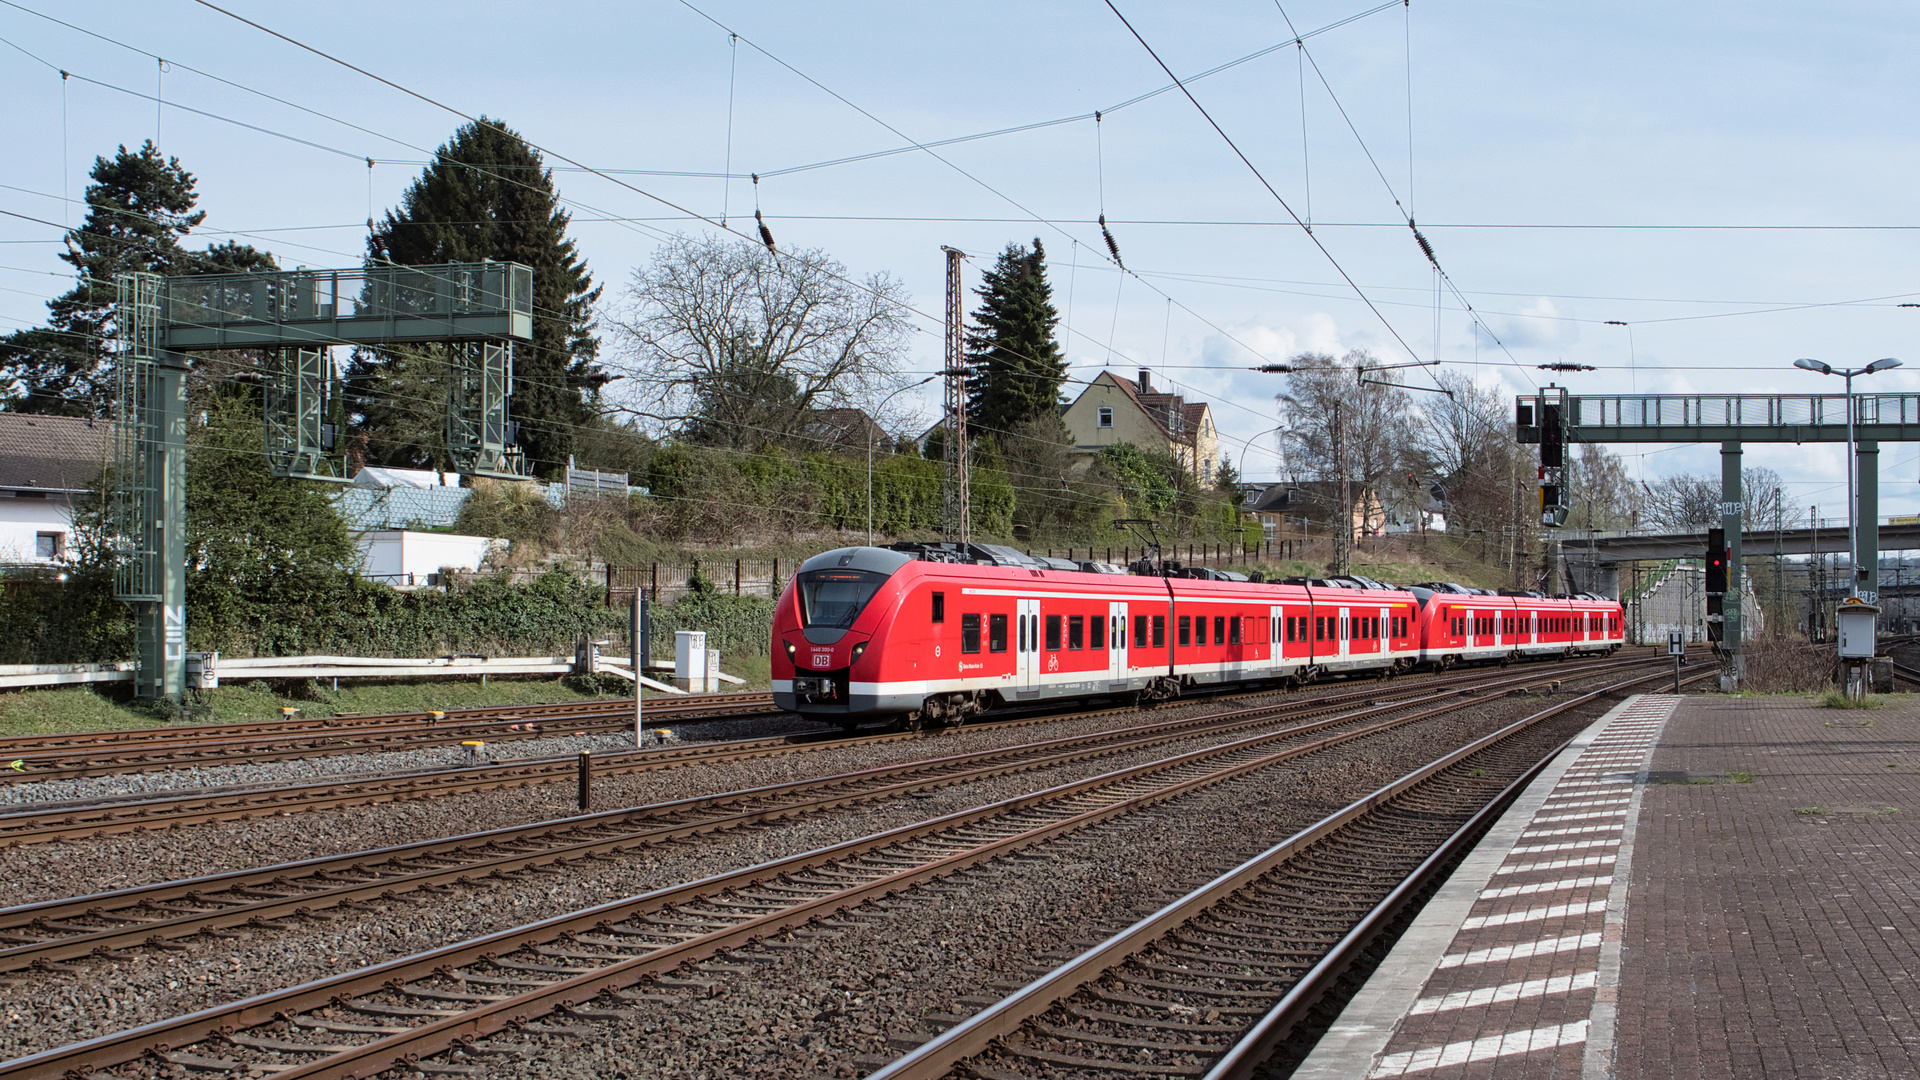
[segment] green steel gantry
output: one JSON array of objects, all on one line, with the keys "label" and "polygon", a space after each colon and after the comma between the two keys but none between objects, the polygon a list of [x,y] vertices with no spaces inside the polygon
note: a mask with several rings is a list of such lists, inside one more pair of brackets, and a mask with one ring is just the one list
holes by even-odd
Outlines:
[{"label": "green steel gantry", "polygon": [[1858,482],[1855,496],[1856,546],[1851,555],[1859,593],[1872,604],[1879,593],[1878,466],[1880,442],[1920,442],[1920,394],[1781,394],[1575,395],[1552,385],[1539,393],[1519,396],[1516,405],[1518,442],[1551,446],[1557,433],[1562,443],[1720,443],[1722,466],[1721,523],[1728,551],[1728,602],[1721,613],[1726,664],[1722,688],[1735,689],[1743,676],[1741,591],[1742,563],[1742,448],[1744,443],[1845,443],[1851,414]]},{"label": "green steel gantry", "polygon": [[275,476],[345,483],[344,464],[334,446],[340,420],[329,348],[338,345],[444,344],[448,355],[448,447],[458,472],[477,476],[526,479],[507,413],[512,381],[512,342],[532,339],[532,270],[515,263],[488,262],[171,277],[140,273],[118,276],[118,407],[114,441],[112,517],[117,555],[114,594],[133,608],[136,619],[136,696],[179,699],[185,683],[185,554],[184,519],[187,352],[243,349],[265,353],[263,451]]}]

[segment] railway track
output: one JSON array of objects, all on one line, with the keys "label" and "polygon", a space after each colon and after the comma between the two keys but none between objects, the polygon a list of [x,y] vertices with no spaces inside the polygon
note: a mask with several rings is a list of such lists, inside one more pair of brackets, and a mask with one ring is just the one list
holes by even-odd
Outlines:
[{"label": "railway track", "polygon": [[[510,1027],[566,1033],[569,1022],[639,1018],[645,998],[627,989],[647,977],[845,909],[1285,761],[1400,728],[1462,705],[1460,693],[1448,702],[1405,715],[1409,702],[1366,707],[1323,722],[1311,736],[1298,728],[1257,733],[771,862],[604,905],[1,1064],[0,1077],[151,1076],[182,1066],[211,1075],[368,1076]],[[1665,673],[1655,670],[1538,714],[1530,722]],[[1494,674],[1488,682],[1529,678]]]},{"label": "railway track", "polygon": [[[1206,1080],[1243,1080],[1256,1070],[1348,968],[1430,890],[1566,743],[1527,737],[1542,722],[1650,675],[1557,704],[1433,761],[1287,839],[943,1032],[872,1076],[872,1080],[923,1080],[959,1075],[1008,1080],[1046,1076],[1204,1076]],[[1711,670],[1686,681],[1712,678]]]},{"label": "railway track", "polygon": [[[469,739],[497,743],[579,732],[596,733],[631,731],[634,707],[630,698],[569,703],[506,706],[448,712],[441,717],[418,713],[337,717],[311,720],[79,733],[57,736],[19,736],[0,738],[0,763],[18,764],[0,771],[0,783],[23,783],[450,745]],[[699,695],[683,700],[647,702],[648,722],[713,718],[776,712],[769,692]]]},{"label": "railway track", "polygon": [[[0,815],[0,846],[78,839],[188,825],[502,789],[574,780],[579,759],[570,756],[523,759],[505,763],[339,778],[299,784],[213,789],[158,796],[119,796],[77,803],[49,804]],[[708,763],[781,754],[818,746],[841,746],[936,738],[939,734],[891,733],[846,737],[835,731],[594,754],[593,768],[600,775],[630,774],[694,763]],[[1484,670],[1387,684],[1372,682],[1302,700],[1335,704],[1381,697],[1387,693],[1470,685],[1485,676]],[[1645,657],[1569,663],[1533,670],[1521,677],[1541,681],[1589,671],[1594,665],[1647,662]],[[1067,714],[1052,713],[996,722],[997,727],[1028,725],[1134,711],[1127,708],[1106,708]],[[1232,696],[1269,696],[1270,690]]]}]

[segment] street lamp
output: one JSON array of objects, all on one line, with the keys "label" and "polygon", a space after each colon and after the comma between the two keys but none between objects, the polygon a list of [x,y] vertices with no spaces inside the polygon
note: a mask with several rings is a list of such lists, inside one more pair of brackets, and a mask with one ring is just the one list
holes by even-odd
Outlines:
[{"label": "street lamp", "polygon": [[1849,596],[1858,597],[1862,570],[1858,563],[1857,523],[1858,513],[1855,491],[1855,470],[1856,466],[1854,428],[1855,403],[1851,390],[1851,378],[1903,366],[1902,362],[1894,358],[1882,358],[1857,369],[1837,369],[1826,363],[1812,359],[1802,358],[1794,362],[1795,368],[1842,377],[1845,381],[1847,424],[1847,459],[1845,466],[1847,480],[1849,559],[1852,570]]},{"label": "street lamp", "polygon": [[[873,546],[873,478],[874,452],[876,440],[873,427],[869,427],[867,434],[867,475],[866,492],[867,528],[866,545]],[[899,388],[885,396],[875,408],[875,414],[880,413],[893,398],[903,392],[916,388],[941,377],[947,373],[943,371]],[[873,426],[877,428],[877,420]]]}]

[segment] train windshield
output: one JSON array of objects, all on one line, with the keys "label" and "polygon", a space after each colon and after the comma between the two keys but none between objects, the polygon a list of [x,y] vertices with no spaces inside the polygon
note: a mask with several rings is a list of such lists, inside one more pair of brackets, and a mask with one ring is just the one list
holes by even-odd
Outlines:
[{"label": "train windshield", "polygon": [[886,580],[886,575],[856,570],[833,569],[809,571],[797,576],[806,628],[850,629],[858,616]]}]

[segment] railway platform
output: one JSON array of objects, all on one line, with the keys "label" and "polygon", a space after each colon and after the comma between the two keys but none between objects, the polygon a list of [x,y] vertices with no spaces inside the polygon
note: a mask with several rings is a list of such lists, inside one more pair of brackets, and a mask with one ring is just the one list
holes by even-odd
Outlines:
[{"label": "railway platform", "polygon": [[1639,1080],[1645,1078],[1920,1076],[1920,738],[1920,705],[1897,697],[1879,710],[1833,710],[1805,697],[1634,696],[1594,723],[1535,780],[1436,894],[1293,1076],[1297,1080],[1411,1077],[1421,1080]]}]

